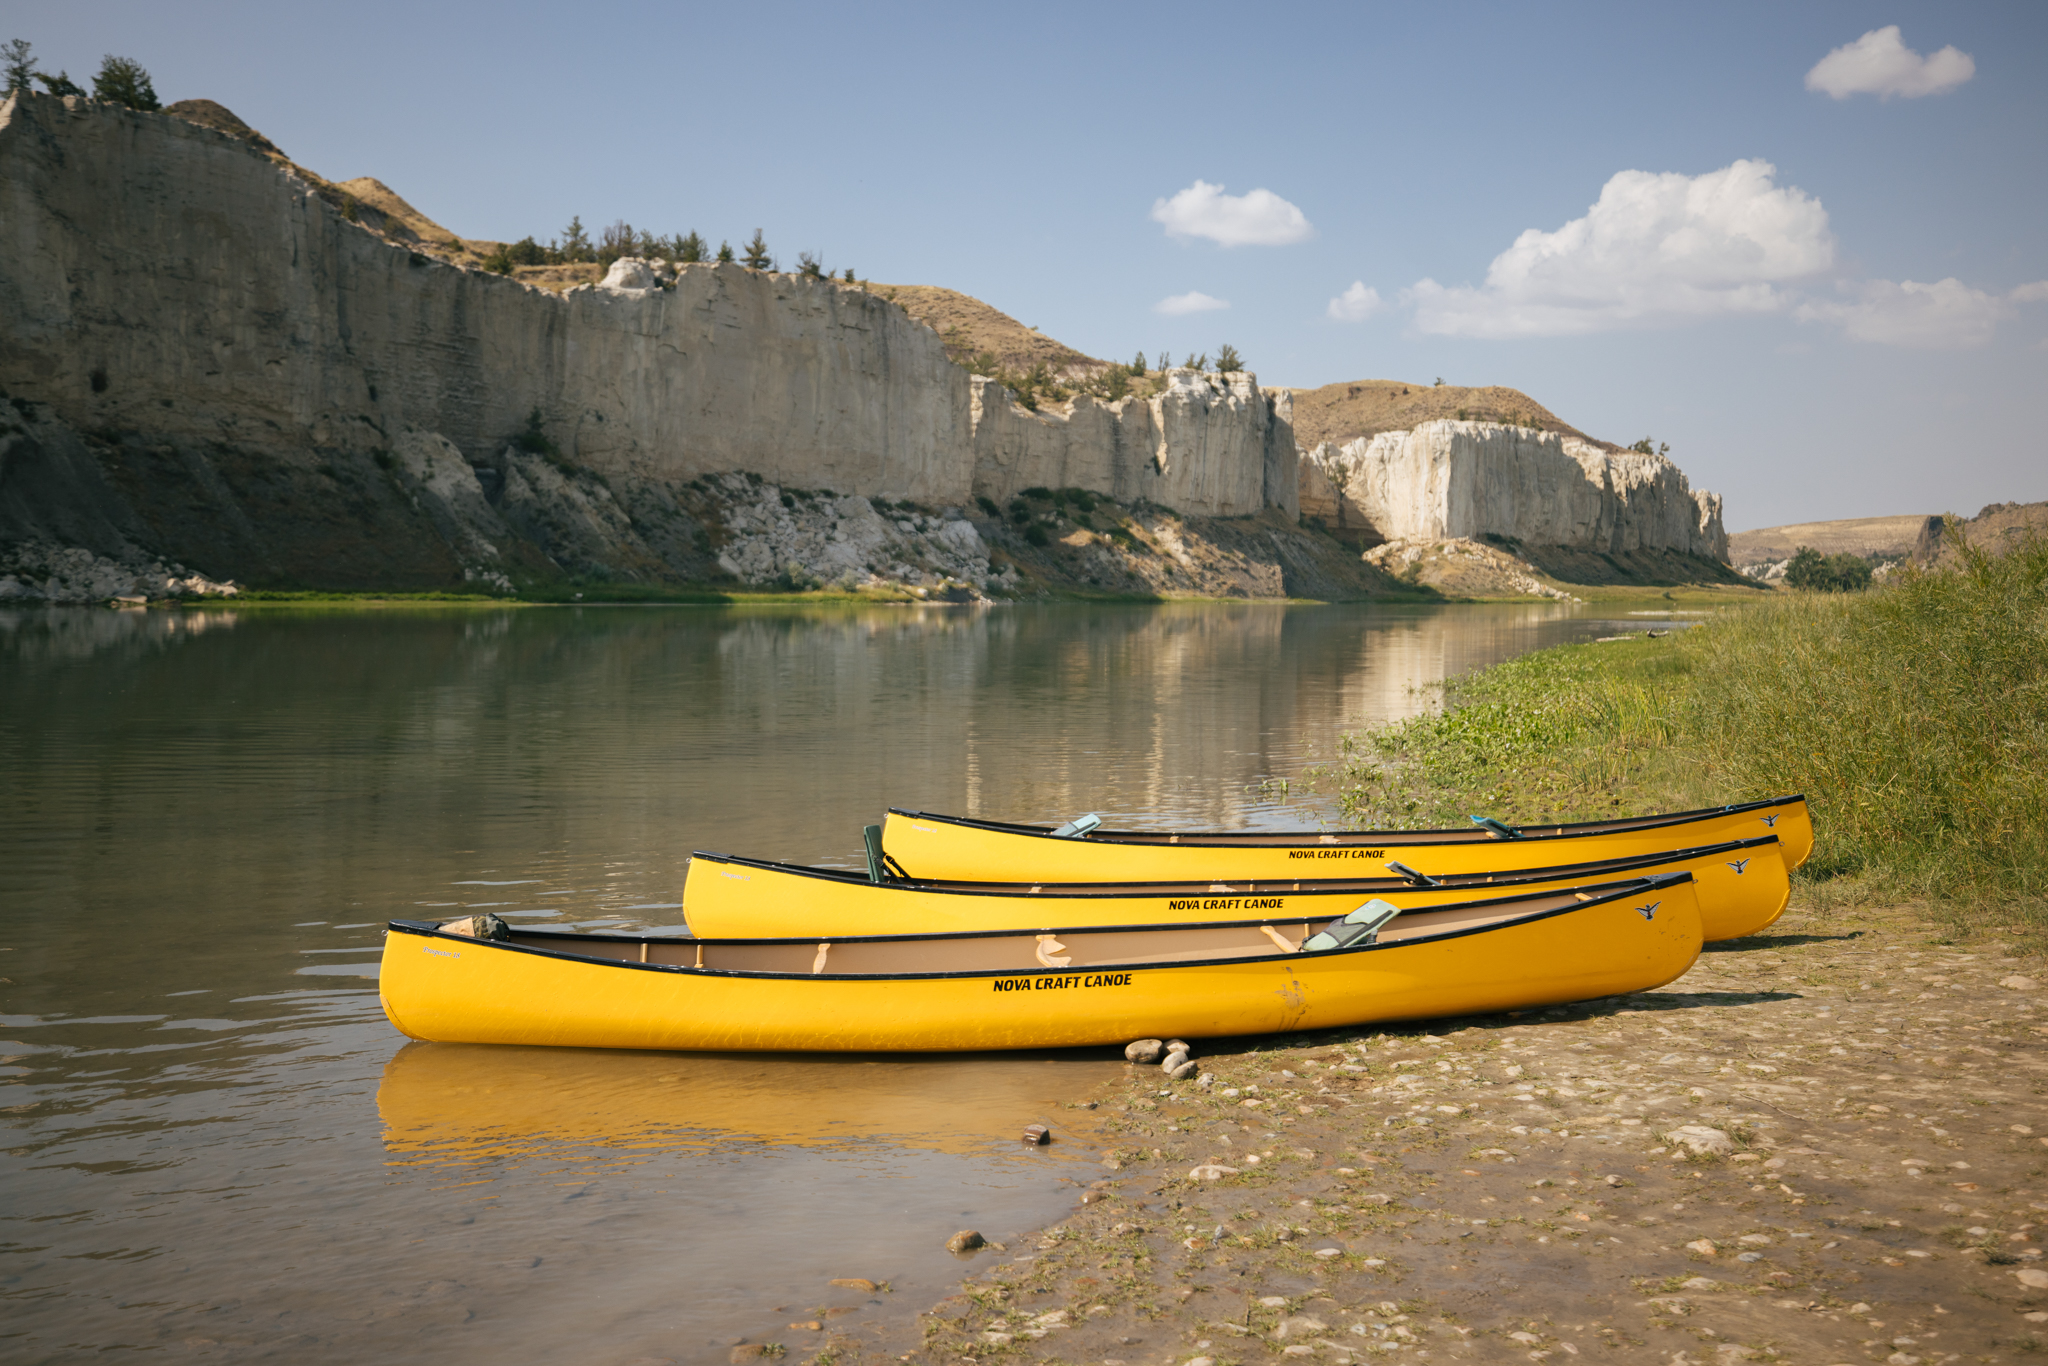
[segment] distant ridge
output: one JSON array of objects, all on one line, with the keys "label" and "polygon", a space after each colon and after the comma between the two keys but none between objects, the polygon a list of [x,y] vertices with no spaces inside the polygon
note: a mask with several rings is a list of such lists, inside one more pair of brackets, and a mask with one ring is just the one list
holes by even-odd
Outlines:
[{"label": "distant ridge", "polygon": [[992,353],[1001,368],[1022,374],[1043,362],[1056,376],[1090,373],[1103,367],[1105,362],[1087,356],[1027,326],[983,301],[951,289],[920,285],[892,285],[869,282],[868,289],[904,308],[912,318],[938,330],[950,359],[962,365],[983,351]]}]

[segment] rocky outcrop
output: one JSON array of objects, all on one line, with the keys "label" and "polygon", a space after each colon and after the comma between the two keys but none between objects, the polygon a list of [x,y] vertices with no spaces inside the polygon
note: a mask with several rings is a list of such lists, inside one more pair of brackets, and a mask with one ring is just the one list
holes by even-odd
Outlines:
[{"label": "rocky outcrop", "polygon": [[1987,504],[1974,518],[1962,518],[1952,514],[1925,518],[1911,551],[1911,561],[1924,566],[1957,560],[1957,539],[1976,549],[1998,554],[2031,537],[2048,536],[2048,502],[2020,503]]},{"label": "rocky outcrop", "polygon": [[1315,468],[1303,481],[1303,513],[1323,517],[1332,528],[1357,530],[1392,543],[1481,538],[1615,555],[1641,551],[1670,551],[1724,562],[1728,548],[1718,495],[1693,490],[1678,467],[1665,457],[1606,448],[1568,435],[1488,422],[1432,421],[1409,431],[1389,432],[1337,446],[1319,445],[1304,463]]},{"label": "rocky outcrop", "polygon": [[[662,270],[620,260],[603,282],[557,294],[408,250],[348,220],[343,203],[233,130],[71,98],[21,95],[0,106],[0,391],[45,415],[36,463],[0,470],[0,514],[12,499],[17,524],[90,523],[71,544],[109,555],[127,547],[200,565],[214,577],[348,587],[429,586],[556,573],[657,580],[717,570],[703,543],[724,533],[694,507],[703,480],[750,474],[776,487],[955,508],[1034,486],[1073,487],[1219,517],[1296,507],[1296,457],[1284,398],[1260,392],[1250,377],[1178,373],[1161,396],[1033,414],[947,360],[940,336],[882,297],[842,282],[707,263]],[[159,478],[195,493],[172,507]],[[0,543],[26,536],[0,520]]]},{"label": "rocky outcrop", "polygon": [[1291,428],[1291,400],[1286,390],[1261,390],[1251,375],[1168,370],[1166,389],[1149,399],[1129,398],[1107,404],[1084,395],[1051,412],[1027,412],[1007,389],[987,377],[973,376],[974,492],[1003,502],[1030,487],[1088,489],[1125,502],[1152,502],[1196,516],[1246,515],[1269,505],[1296,514],[1299,510],[1297,455]]}]

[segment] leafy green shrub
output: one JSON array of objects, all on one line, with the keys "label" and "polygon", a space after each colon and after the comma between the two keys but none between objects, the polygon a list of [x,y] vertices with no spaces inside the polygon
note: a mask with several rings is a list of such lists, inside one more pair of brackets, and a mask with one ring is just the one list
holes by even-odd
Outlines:
[{"label": "leafy green shrub", "polygon": [[1049,545],[1051,538],[1044,524],[1033,521],[1025,530],[1025,539],[1031,546],[1042,547]]},{"label": "leafy green shrub", "polygon": [[1047,502],[1053,501],[1054,496],[1051,489],[1041,486],[1034,486],[1023,489],[1019,497]]},{"label": "leafy green shrub", "polygon": [[821,259],[810,251],[800,251],[799,256],[799,268],[802,275],[812,279],[823,279],[827,273],[824,268]]},{"label": "leafy green shrub", "polygon": [[1000,516],[1000,508],[994,500],[984,495],[977,495],[974,500],[986,515],[993,518]]},{"label": "leafy green shrub", "polygon": [[1786,583],[1791,587],[1805,590],[1839,592],[1859,591],[1869,587],[1872,580],[1871,564],[1862,557],[1847,552],[1825,557],[1812,547],[1798,547],[1787,568]]}]

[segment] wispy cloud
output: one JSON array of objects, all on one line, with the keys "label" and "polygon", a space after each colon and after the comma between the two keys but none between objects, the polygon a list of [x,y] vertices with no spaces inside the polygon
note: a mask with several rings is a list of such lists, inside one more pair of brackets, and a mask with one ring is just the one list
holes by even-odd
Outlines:
[{"label": "wispy cloud", "polygon": [[1228,301],[1218,299],[1198,291],[1191,291],[1184,294],[1168,297],[1155,306],[1155,312],[1170,316],[1180,316],[1230,308]]},{"label": "wispy cloud", "polygon": [[1975,69],[1973,58],[1950,45],[1924,57],[1903,45],[1900,26],[1892,25],[1866,33],[1856,41],[1830,51],[1806,74],[1805,87],[1841,100],[1856,94],[1873,94],[1887,100],[1893,96],[1912,98],[1949,92],[1972,79]]},{"label": "wispy cloud", "polygon": [[1797,188],[1774,184],[1775,168],[1762,160],[1740,160],[1723,169],[1696,176],[1625,171],[1612,176],[1586,215],[1551,232],[1529,229],[1491,263],[1484,286],[1447,287],[1425,278],[1402,295],[1416,309],[1416,327],[1425,333],[1492,338],[1574,335],[1716,316],[1776,312],[1791,302],[1779,284],[1830,268],[1835,248],[1824,206]]},{"label": "wispy cloud", "polygon": [[1155,200],[1150,217],[1163,225],[1170,236],[1206,238],[1226,247],[1245,245],[1287,245],[1305,241],[1313,235],[1313,227],[1297,206],[1261,187],[1241,196],[1227,195],[1223,185],[1199,181],[1169,198]]},{"label": "wispy cloud", "polygon": [[1362,281],[1357,281],[1329,301],[1326,311],[1329,317],[1339,321],[1354,322],[1363,321],[1387,306],[1375,289],[1365,286]]},{"label": "wispy cloud", "polygon": [[1880,280],[1844,282],[1838,286],[1845,300],[1814,300],[1801,304],[1794,315],[1802,322],[1836,324],[1850,340],[1897,346],[1933,349],[1965,349],[1988,345],[1999,322],[2013,314],[2017,303],[2048,302],[2048,280],[2021,285],[2003,297],[1962,284],[1958,279],[1950,278],[1932,283]]}]

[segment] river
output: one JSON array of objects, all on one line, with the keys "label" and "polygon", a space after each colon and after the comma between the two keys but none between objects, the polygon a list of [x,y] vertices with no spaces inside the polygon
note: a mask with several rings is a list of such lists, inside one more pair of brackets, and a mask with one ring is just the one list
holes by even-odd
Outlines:
[{"label": "river", "polygon": [[[682,930],[678,889],[692,848],[857,867],[861,828],[893,805],[1029,821],[1101,812],[1109,824],[1276,829],[1315,821],[1295,781],[1350,727],[1414,713],[1434,681],[1541,646],[1634,628],[1573,604],[1418,608],[1182,603],[1168,606],[0,611],[0,1303],[0,1356],[24,1366],[147,1350],[195,1360],[383,1363],[723,1361],[732,1343],[816,1341],[798,1321],[851,1326],[912,1312],[951,1290],[963,1266],[940,1245],[963,1226],[1005,1241],[1056,1218],[1101,1170],[1092,1112],[1069,1106],[1124,1066],[1110,1050],[971,1058],[642,1055],[410,1045],[383,1020],[373,982],[383,923],[487,908],[520,922]],[[1052,1127],[1052,1145],[1028,1150],[1015,1136],[1033,1121]]]}]

